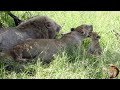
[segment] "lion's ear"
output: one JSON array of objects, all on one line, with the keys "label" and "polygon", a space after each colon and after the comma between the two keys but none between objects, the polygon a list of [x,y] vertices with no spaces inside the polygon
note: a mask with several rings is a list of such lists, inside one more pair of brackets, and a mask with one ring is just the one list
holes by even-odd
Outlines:
[{"label": "lion's ear", "polygon": [[71,28],[71,31],[74,31],[75,29],[76,28]]},{"label": "lion's ear", "polygon": [[100,39],[101,37],[98,35],[96,38]]}]

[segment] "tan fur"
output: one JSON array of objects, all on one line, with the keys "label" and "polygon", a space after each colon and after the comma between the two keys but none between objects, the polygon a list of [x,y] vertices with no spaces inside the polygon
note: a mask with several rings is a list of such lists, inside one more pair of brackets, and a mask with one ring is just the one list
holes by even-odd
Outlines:
[{"label": "tan fur", "polygon": [[24,41],[29,38],[36,39],[51,39],[55,38],[57,31],[58,33],[61,28],[56,22],[46,16],[38,16],[36,17],[35,17],[25,21],[26,22],[23,22],[20,24],[15,28],[1,28],[0,31],[0,50],[4,52],[4,51],[8,51],[9,50],[15,45],[23,41]]},{"label": "tan fur", "polygon": [[92,26],[90,25],[83,25],[79,26],[73,30],[69,33],[65,34],[61,39],[34,39],[28,40],[24,42],[23,42],[20,44],[15,46],[11,51],[12,52],[10,52],[16,61],[27,61],[28,59],[32,59],[38,56],[39,54],[39,56],[43,61],[44,62],[50,62],[54,55],[55,54],[60,50],[62,49],[60,48],[67,48],[65,47],[69,48],[69,46],[79,46],[84,39],[90,36],[89,35],[89,34],[92,30]]},{"label": "tan fur", "polygon": [[95,55],[101,55],[102,49],[101,49],[99,41],[100,37],[96,32],[92,32],[90,36],[91,38],[91,42],[88,50],[88,54]]}]

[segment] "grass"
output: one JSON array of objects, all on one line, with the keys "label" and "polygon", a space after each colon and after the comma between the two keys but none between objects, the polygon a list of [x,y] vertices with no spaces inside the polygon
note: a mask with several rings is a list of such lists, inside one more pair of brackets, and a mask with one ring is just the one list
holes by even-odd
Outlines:
[{"label": "grass", "polygon": [[[82,24],[89,24],[93,25],[95,31],[99,33],[101,37],[100,42],[103,52],[103,53],[100,57],[96,58],[94,57],[90,57],[86,56],[83,52],[83,55],[80,54],[79,49],[77,51],[73,50],[73,51],[69,53],[63,52],[55,57],[55,58],[51,63],[49,66],[43,66],[39,60],[37,62],[33,63],[29,63],[24,66],[26,70],[19,73],[13,71],[9,72],[5,70],[3,64],[0,65],[1,66],[0,71],[0,78],[5,79],[27,79],[25,78],[30,79],[104,79],[109,78],[108,74],[106,70],[108,68],[108,64],[113,64],[120,68],[120,62],[119,58],[120,54],[120,39],[119,37],[118,41],[112,30],[115,30],[119,32],[120,28],[120,12],[106,11],[32,11],[28,12],[22,11],[13,11],[13,13],[23,20],[24,20],[30,17],[38,15],[46,15],[53,19],[54,20],[59,24],[62,26],[62,30],[59,32],[69,32],[71,27],[76,27]],[[14,25],[13,21],[9,16],[4,13],[0,13],[1,14],[0,19],[2,23],[3,21],[4,27],[14,27]],[[85,39],[83,46],[85,47],[84,51],[85,50],[89,47],[88,46],[90,40],[89,39]],[[120,75],[117,75],[119,76],[115,79],[119,79],[120,77]]]}]

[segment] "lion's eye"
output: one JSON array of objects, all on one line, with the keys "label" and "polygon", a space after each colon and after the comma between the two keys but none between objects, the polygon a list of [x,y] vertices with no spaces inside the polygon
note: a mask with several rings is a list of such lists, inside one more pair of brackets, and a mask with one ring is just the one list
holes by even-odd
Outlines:
[{"label": "lion's eye", "polygon": [[47,27],[50,27],[50,24],[47,24]]},{"label": "lion's eye", "polygon": [[47,22],[46,25],[47,27],[51,27],[51,23],[49,22]]},{"label": "lion's eye", "polygon": [[81,31],[82,34],[85,32]]}]

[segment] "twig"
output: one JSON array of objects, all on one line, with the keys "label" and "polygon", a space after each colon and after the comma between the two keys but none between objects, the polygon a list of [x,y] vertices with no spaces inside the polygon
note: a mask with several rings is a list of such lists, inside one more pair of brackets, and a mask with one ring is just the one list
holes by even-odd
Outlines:
[{"label": "twig", "polygon": [[112,31],[114,32],[116,37],[117,37],[117,40],[120,36],[120,33],[119,33],[114,30]]}]

